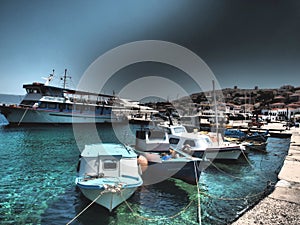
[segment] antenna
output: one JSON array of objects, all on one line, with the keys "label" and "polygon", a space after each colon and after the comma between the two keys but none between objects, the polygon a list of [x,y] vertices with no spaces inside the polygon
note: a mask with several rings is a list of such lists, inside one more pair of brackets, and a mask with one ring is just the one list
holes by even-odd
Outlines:
[{"label": "antenna", "polygon": [[47,86],[49,85],[54,76],[54,68],[52,71],[52,74],[48,74],[50,75],[46,78],[43,77],[43,79],[47,80],[46,81],[44,85]]}]

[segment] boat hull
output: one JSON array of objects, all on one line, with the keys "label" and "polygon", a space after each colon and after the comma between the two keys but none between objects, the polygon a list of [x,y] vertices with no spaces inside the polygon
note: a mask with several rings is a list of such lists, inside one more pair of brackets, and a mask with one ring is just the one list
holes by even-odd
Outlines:
[{"label": "boat hull", "polygon": [[249,142],[251,143],[245,143],[244,145],[247,151],[257,151],[266,153],[267,152],[266,148],[267,144],[267,142],[260,143],[262,142],[257,143],[253,143]]},{"label": "boat hull", "polygon": [[225,160],[235,160],[239,158],[241,154],[242,153],[240,149],[235,149],[229,150],[227,149],[225,150],[221,148],[219,149],[212,149],[214,150],[207,149],[205,153],[206,158],[210,159]]},{"label": "boat hull", "polygon": [[152,161],[148,159],[148,165],[146,170],[142,174],[143,184],[148,185],[158,183],[170,178],[174,178],[179,179],[187,183],[195,185],[201,174],[202,168],[204,168],[200,161],[176,161],[176,159],[168,160],[163,161],[159,162]]},{"label": "boat hull", "polygon": [[115,208],[123,202],[125,201],[133,195],[137,188],[143,184],[141,177],[122,176],[120,177],[106,177],[93,179],[87,178],[89,179],[84,179],[81,177],[77,177],[75,181],[76,185],[77,185],[85,197],[92,201],[94,201],[98,204],[106,208],[111,212]]},{"label": "boat hull", "polygon": [[77,113],[67,112],[52,111],[40,110],[31,108],[13,107],[7,107],[1,106],[0,108],[1,112],[6,118],[11,125],[30,124],[62,124],[85,123],[104,123],[123,122],[120,118],[115,116],[112,114],[96,116],[92,114]]},{"label": "boat hull", "polygon": [[110,212],[119,205],[133,195],[137,188],[138,187],[134,187],[132,188],[127,188],[123,189],[119,192],[108,192],[102,193],[105,189],[96,190],[92,189],[80,188],[80,189],[84,196],[90,200],[90,201],[94,201],[101,193],[101,198],[100,196],[95,202],[109,210]]},{"label": "boat hull", "polygon": [[237,160],[240,156],[241,155],[243,150],[238,146],[236,147],[231,147],[225,146],[227,147],[212,147],[205,149],[207,150],[202,150],[196,151],[198,150],[192,150],[194,151],[193,156],[197,157],[201,157],[205,156],[207,159],[212,160]]}]

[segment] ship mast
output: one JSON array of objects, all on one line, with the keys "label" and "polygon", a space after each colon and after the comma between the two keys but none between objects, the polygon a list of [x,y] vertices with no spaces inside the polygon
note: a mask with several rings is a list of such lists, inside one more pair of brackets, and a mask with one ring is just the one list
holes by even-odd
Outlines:
[{"label": "ship mast", "polygon": [[63,80],[63,88],[66,89],[67,79],[68,78],[72,78],[69,76],[67,76],[67,69],[65,69],[64,75],[61,79]]}]

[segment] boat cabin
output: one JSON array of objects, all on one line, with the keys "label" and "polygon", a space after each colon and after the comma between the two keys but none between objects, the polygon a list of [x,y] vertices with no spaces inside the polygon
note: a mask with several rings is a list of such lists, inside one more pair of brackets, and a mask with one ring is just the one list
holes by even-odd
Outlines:
[{"label": "boat cabin", "polygon": [[135,152],[129,148],[128,149],[122,145],[112,144],[106,143],[104,144],[98,144],[86,145],[81,155],[80,163],[79,176],[82,177],[91,177],[95,178],[102,177],[117,177],[129,175],[134,176],[138,176],[138,171],[134,175],[132,168],[135,168],[137,165],[137,156]]},{"label": "boat cabin", "polygon": [[181,151],[185,152],[191,155],[198,157],[202,157],[204,152],[207,148],[212,147],[213,143],[209,136],[202,134],[186,133],[188,134],[184,134],[176,139],[174,136],[173,141],[173,143],[170,143],[170,146],[175,149]]},{"label": "boat cabin", "polygon": [[136,143],[135,145],[136,149],[144,151],[146,151],[165,152],[169,150],[169,141],[167,132],[162,129],[159,128],[155,129],[144,129],[136,131]]}]

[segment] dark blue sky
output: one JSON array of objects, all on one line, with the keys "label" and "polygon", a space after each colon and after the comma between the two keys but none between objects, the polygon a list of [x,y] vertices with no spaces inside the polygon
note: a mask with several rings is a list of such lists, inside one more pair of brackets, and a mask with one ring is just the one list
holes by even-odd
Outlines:
[{"label": "dark blue sky", "polygon": [[[222,1],[212,0],[201,1],[161,0],[144,1],[138,0],[119,1],[101,0],[96,1],[62,0],[43,1],[37,0],[0,0],[0,68],[1,74],[0,93],[23,94],[22,84],[37,81],[43,81],[42,77],[46,77],[54,68],[57,75],[62,75],[66,67],[73,79],[75,86],[89,65],[102,54],[122,44],[142,40],[161,40],[175,43],[191,50],[204,60],[216,76],[222,88],[237,86],[244,88],[252,88],[257,85],[262,88],[271,87],[279,87],[285,84],[300,86],[300,2],[287,0],[259,0],[255,1],[231,0]],[[107,92],[118,90],[133,80],[142,77],[150,71],[156,75],[172,79],[191,93],[199,91],[186,74],[174,68],[168,68],[164,66],[143,65],[133,65],[118,72],[107,85]],[[126,76],[120,75],[123,71]]]}]

